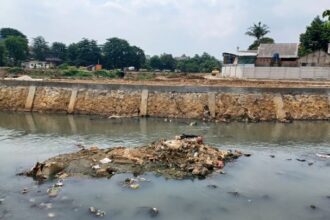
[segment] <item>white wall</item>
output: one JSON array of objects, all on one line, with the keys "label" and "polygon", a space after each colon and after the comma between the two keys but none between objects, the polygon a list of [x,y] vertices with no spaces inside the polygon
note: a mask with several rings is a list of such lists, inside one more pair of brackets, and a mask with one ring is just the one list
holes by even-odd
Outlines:
[{"label": "white wall", "polygon": [[222,74],[221,72],[222,77],[246,79],[296,79],[294,80],[301,79],[311,79],[318,80],[316,79],[330,80],[330,67],[256,67],[249,65],[250,66],[244,65],[227,65],[222,68]]}]

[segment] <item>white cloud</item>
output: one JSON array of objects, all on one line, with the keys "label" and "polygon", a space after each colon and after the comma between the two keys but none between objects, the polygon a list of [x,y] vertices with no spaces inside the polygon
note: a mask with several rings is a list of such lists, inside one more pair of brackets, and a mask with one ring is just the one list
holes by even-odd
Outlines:
[{"label": "white cloud", "polygon": [[224,50],[235,50],[236,46],[247,47],[253,40],[244,35],[246,30],[252,23],[260,20],[268,24],[272,30],[271,36],[283,42],[297,40],[299,34],[311,20],[324,9],[330,8],[330,0],[318,0],[316,5],[315,0],[248,0],[144,0],[36,0],[1,0],[0,15],[0,27],[9,26],[19,29],[31,38],[42,34],[49,42],[60,41],[68,43],[77,41],[84,37],[95,39],[102,43],[109,37],[121,37],[142,48],[149,54],[159,54],[163,52],[169,52],[177,55],[185,53],[191,55],[205,51],[219,57]]}]

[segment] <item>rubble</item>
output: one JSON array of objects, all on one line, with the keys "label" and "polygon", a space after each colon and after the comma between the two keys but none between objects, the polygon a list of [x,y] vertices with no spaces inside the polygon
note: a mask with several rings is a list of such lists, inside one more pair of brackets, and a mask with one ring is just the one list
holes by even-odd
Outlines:
[{"label": "rubble", "polygon": [[[31,170],[23,173],[24,175],[32,177],[40,181],[56,178],[60,179],[72,176],[107,177],[121,173],[131,173],[138,175],[148,172],[153,172],[167,178],[176,179],[204,177],[216,171],[220,174],[226,163],[243,155],[240,151],[224,151],[214,147],[204,144],[202,137],[193,135],[181,135],[172,140],[161,140],[142,147],[132,148],[119,147],[104,149],[100,149],[94,146],[88,149],[82,149],[78,152],[60,155],[49,159],[41,163],[38,162]],[[133,184],[135,188],[139,188]]]}]

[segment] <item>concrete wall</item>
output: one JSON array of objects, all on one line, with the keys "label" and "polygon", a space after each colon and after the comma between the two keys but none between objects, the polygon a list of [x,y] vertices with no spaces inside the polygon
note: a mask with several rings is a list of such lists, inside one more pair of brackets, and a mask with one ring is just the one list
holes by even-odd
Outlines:
[{"label": "concrete wall", "polygon": [[222,76],[224,77],[246,79],[285,79],[302,80],[306,79],[307,80],[330,80],[330,67],[257,67],[234,65],[227,65],[222,68]]},{"label": "concrete wall", "polygon": [[294,119],[299,120],[330,120],[330,114],[330,89],[309,88],[234,88],[209,86],[202,86],[198,87],[190,86],[181,87],[177,86],[152,86],[108,84],[91,84],[43,82],[13,81],[0,81],[0,110],[13,111],[58,112],[73,114],[84,114],[131,117],[144,116],[171,118],[181,118],[202,119],[224,121],[272,121],[277,120],[282,121]]}]

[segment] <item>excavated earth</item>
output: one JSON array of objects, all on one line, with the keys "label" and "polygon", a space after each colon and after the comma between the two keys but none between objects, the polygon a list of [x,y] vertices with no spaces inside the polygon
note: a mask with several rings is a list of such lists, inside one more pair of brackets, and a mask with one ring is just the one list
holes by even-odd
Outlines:
[{"label": "excavated earth", "polygon": [[83,149],[78,152],[60,155],[49,159],[41,163],[38,162],[31,170],[21,174],[37,179],[35,180],[43,181],[54,178],[61,179],[72,176],[103,177],[110,177],[116,174],[123,173],[132,173],[136,175],[140,175],[146,172],[152,172],[167,178],[176,179],[205,177],[215,171],[221,171],[224,167],[225,163],[241,156],[241,152],[224,151],[204,144],[201,136],[180,135],[173,140],[161,140],[142,147],[132,148],[119,147],[106,149],[100,149],[96,147],[92,147],[88,149]]}]

